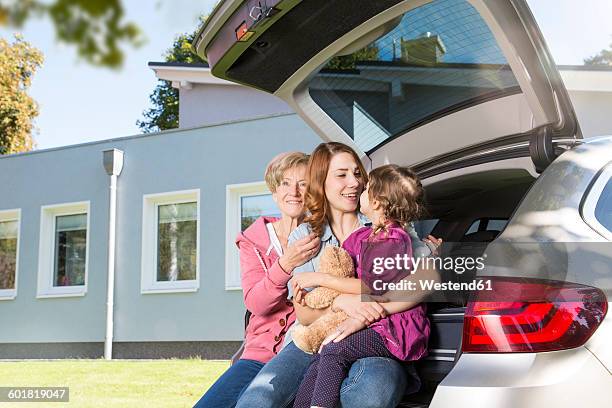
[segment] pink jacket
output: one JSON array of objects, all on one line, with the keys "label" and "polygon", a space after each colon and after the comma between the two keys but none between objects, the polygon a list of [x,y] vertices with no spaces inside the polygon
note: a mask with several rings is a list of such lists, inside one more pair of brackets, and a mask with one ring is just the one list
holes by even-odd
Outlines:
[{"label": "pink jacket", "polygon": [[266,225],[278,219],[270,217],[260,217],[242,233],[237,236],[236,243],[240,252],[241,278],[244,300],[246,307],[252,314],[246,330],[244,351],[241,358],[259,361],[264,363],[270,360],[280,350],[286,330],[295,322],[295,315],[292,303],[287,300],[287,284],[291,276],[280,267],[276,251],[272,249]]}]

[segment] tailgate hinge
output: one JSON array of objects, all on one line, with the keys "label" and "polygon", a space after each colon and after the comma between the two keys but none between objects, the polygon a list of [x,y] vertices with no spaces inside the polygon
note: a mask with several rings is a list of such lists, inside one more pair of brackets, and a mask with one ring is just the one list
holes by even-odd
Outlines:
[{"label": "tailgate hinge", "polygon": [[553,144],[553,130],[551,126],[547,125],[535,129],[530,139],[529,150],[531,158],[538,173],[542,173],[547,166],[556,158],[555,150]]}]

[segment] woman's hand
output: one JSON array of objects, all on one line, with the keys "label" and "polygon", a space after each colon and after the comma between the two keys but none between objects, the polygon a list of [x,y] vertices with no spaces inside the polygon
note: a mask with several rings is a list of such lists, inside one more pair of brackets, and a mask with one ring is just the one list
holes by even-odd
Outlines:
[{"label": "woman's hand", "polygon": [[383,307],[377,302],[386,300],[382,298],[369,297],[371,300],[376,299],[377,301],[362,301],[362,295],[341,294],[336,298],[332,304],[332,310],[342,310],[350,317],[358,320],[363,324],[368,325],[377,321],[385,317],[386,313]]},{"label": "woman's hand", "polygon": [[291,281],[290,280],[290,284],[292,285],[292,291],[294,295],[293,298],[293,302],[296,303],[300,304],[302,306],[306,306],[305,297],[304,299],[305,295],[309,292],[299,287],[295,282]]},{"label": "woman's hand", "polygon": [[422,239],[422,240],[429,248],[431,252],[431,256],[438,256],[439,254],[439,248],[443,241],[440,237],[439,239],[431,235],[426,236],[428,237]]},{"label": "woman's hand", "polygon": [[318,252],[321,242],[319,237],[313,233],[308,235],[308,236],[294,242],[286,248],[283,255],[279,259],[279,263],[281,267],[285,272],[290,273],[297,267],[303,264],[314,256]]},{"label": "woman's hand", "polygon": [[325,286],[326,279],[330,276],[324,273],[312,272],[304,272],[302,273],[296,274],[291,278],[292,283],[296,285],[301,289],[309,288],[314,287],[321,286]]},{"label": "woman's hand", "polygon": [[320,348],[319,354],[325,345],[331,342],[338,342],[352,334],[357,332],[367,327],[368,326],[361,321],[350,317],[339,325],[338,329],[333,332],[324,339]]}]

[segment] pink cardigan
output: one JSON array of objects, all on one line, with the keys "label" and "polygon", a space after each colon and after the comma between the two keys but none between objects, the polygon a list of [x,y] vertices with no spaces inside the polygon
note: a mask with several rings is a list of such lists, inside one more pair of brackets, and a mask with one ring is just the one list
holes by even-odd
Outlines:
[{"label": "pink cardigan", "polygon": [[291,276],[280,267],[276,251],[272,249],[266,225],[278,219],[270,217],[260,217],[242,233],[237,236],[236,243],[240,252],[241,278],[244,300],[246,307],[252,314],[246,330],[245,341],[245,347],[241,359],[249,359],[266,363],[279,352],[287,329],[295,322],[295,313],[292,303],[287,300],[287,284]]}]

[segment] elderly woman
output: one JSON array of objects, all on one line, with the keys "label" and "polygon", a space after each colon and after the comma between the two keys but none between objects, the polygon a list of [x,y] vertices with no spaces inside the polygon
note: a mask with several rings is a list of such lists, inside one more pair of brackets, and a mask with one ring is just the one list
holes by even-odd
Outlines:
[{"label": "elderly woman", "polygon": [[291,271],[313,256],[319,250],[320,240],[313,233],[287,246],[289,234],[302,222],[304,214],[304,193],[306,186],[305,175],[308,156],[299,152],[292,152],[279,155],[270,162],[265,172],[265,180],[280,211],[281,218],[260,217],[242,233],[238,235],[236,242],[240,255],[242,287],[246,307],[252,314],[246,330],[244,351],[240,359],[227,370],[198,401],[194,407],[233,407],[243,391],[266,363],[279,352],[286,332],[296,319],[292,303],[287,300],[287,284],[291,277]]}]

